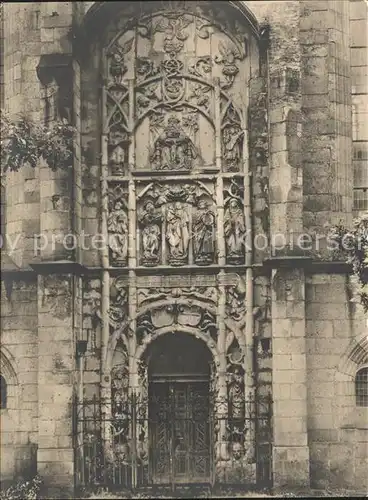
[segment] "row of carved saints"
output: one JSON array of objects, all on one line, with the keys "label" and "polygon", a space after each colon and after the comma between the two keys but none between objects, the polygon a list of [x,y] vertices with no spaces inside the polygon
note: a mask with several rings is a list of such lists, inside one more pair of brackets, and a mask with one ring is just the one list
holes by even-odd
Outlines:
[{"label": "row of carved saints", "polygon": [[[165,239],[168,251],[168,264],[173,265],[182,265],[188,263],[189,247],[191,239],[193,243],[193,249],[194,263],[198,265],[214,264],[216,257],[216,216],[206,200],[202,199],[198,202],[197,208],[193,215],[192,226],[190,234],[190,217],[187,204],[178,201],[167,205],[165,211],[156,207],[153,201],[148,200],[144,206],[144,210],[137,220],[141,231],[141,264],[151,266],[158,265],[161,259],[162,237],[163,226],[165,222]],[[234,198],[229,201],[224,218],[224,226],[227,260],[229,264],[243,264],[244,252],[244,239],[246,230],[243,209],[239,200]],[[126,265],[128,252],[128,217],[122,201],[117,199],[114,204],[108,218],[109,243],[113,263],[118,266]]]}]

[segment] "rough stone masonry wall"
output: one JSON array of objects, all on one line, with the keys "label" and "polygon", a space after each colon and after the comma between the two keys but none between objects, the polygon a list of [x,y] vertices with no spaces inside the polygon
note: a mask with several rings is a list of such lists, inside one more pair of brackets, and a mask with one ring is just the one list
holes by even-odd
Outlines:
[{"label": "rough stone masonry wall", "polygon": [[[356,408],[354,377],[359,364],[354,361],[354,353],[359,343],[367,334],[363,313],[360,306],[350,302],[352,289],[348,278],[342,275],[330,274],[308,276],[306,287],[307,342],[308,356],[307,360],[308,378],[308,432],[311,462],[311,485],[316,488],[344,488],[367,491],[367,451],[368,447],[367,428],[367,408]],[[344,369],[346,362],[349,366],[349,370]],[[359,348],[357,352],[362,352],[364,348]],[[368,358],[367,351],[364,356]]]},{"label": "rough stone masonry wall", "polygon": [[[314,238],[326,234],[330,226],[342,221],[348,228],[352,220],[352,191],[353,187],[351,101],[350,40],[355,37],[349,29],[349,2],[303,2],[300,29],[300,39],[303,51],[303,103],[304,125],[303,129],[304,215],[304,229]],[[363,454],[363,447],[367,451],[366,432],[366,418],[355,420],[360,411],[355,406],[353,372],[347,381],[340,383],[339,365],[342,359],[347,358],[360,337],[366,333],[364,317],[360,308],[349,302],[353,292],[348,277],[343,274],[333,274],[308,275],[306,282],[307,355],[308,389],[308,435],[311,469],[311,485],[315,487],[348,488],[366,491],[367,456]],[[314,249],[315,257],[333,261],[333,256],[321,239],[321,246]],[[361,32],[356,25],[354,32]],[[356,4],[353,10],[357,12]]]},{"label": "rough stone masonry wall", "polygon": [[[17,407],[16,418],[8,418],[8,411],[2,412],[2,445],[7,446],[7,452],[2,455],[2,477],[29,473],[31,461],[34,468],[37,459],[38,470],[46,479],[51,478],[60,485],[65,484],[69,487],[73,485],[72,402],[74,383],[75,347],[73,327],[78,327],[78,323],[72,320],[74,313],[72,305],[76,306],[78,287],[68,275],[52,277],[38,277],[34,273],[31,283],[23,283],[18,277],[13,286],[12,298],[13,310],[2,293],[2,318],[1,349],[5,356],[6,362],[17,386]],[[4,6],[4,32],[5,108],[13,118],[23,112],[33,120],[42,122],[44,118],[44,89],[38,78],[37,69],[41,56],[52,54],[71,54],[70,31],[72,23],[72,2],[29,2],[25,4],[11,3]],[[21,268],[30,270],[29,264],[42,260],[55,260],[62,258],[62,254],[47,247],[43,253],[36,255],[34,251],[34,235],[42,232],[49,235],[53,232],[69,231],[70,225],[70,186],[60,173],[52,173],[48,167],[41,166],[34,169],[24,168],[18,173],[9,173],[6,177],[7,232],[14,242],[16,237],[20,238],[14,253],[8,246],[8,256]],[[53,203],[52,195],[57,195],[61,203]],[[10,448],[10,442],[15,442],[17,446]],[[25,450],[21,457],[18,449]],[[15,460],[19,462],[19,467],[14,465]]]},{"label": "rough stone masonry wall", "polygon": [[[368,4],[362,0],[350,0],[350,38],[352,98],[353,110],[353,155],[354,177],[354,187],[363,187],[368,188],[368,78],[368,59],[367,55],[368,45],[368,36],[367,29],[368,17]],[[354,207],[354,216],[364,212],[363,205],[357,200],[368,196],[368,192],[356,191],[358,196]]]},{"label": "rough stone masonry wall", "polygon": [[[285,255],[294,253],[293,244],[303,228],[302,219],[303,202],[302,198],[301,137],[302,130],[300,77],[301,73],[301,56],[299,40],[300,2],[246,2],[261,22],[268,22],[270,27],[269,72],[269,112],[270,158],[269,192],[270,208],[270,232],[274,242],[271,255]],[[274,410],[273,480],[276,488],[296,486],[304,487],[309,485],[309,454],[307,436],[306,361],[305,328],[304,270],[273,269],[272,275],[272,387]],[[286,240],[286,248],[281,249],[283,235]]]},{"label": "rough stone masonry wall", "polygon": [[6,409],[0,410],[1,425],[0,430],[1,480],[10,480],[16,475],[20,474],[25,476],[34,474],[35,470],[38,438],[38,382],[37,378],[38,360],[37,328],[38,324],[37,311],[37,286],[35,280],[31,281],[19,280],[13,284],[11,294],[2,283],[1,296],[1,352],[0,369],[8,384],[8,404]]},{"label": "rough stone masonry wall", "polygon": [[[351,166],[352,136],[351,107],[350,50],[349,31],[349,2],[339,1],[301,2],[300,42],[302,47],[303,63],[303,72],[302,79],[304,124],[303,129],[303,165],[304,179],[303,183],[304,209],[303,217],[305,230],[314,238],[324,234],[330,225],[342,222],[349,226],[352,221],[352,198],[353,178]],[[326,243],[320,240],[320,248],[315,248],[315,255],[331,259],[331,252],[326,251]]]},{"label": "rough stone masonry wall", "polygon": [[[1,410],[1,479],[11,479],[18,474],[26,475],[34,473],[36,460],[37,434],[38,397],[37,378],[38,361],[37,330],[38,323],[37,312],[37,287],[35,278],[29,281],[19,277],[7,290],[2,282],[1,305],[1,371],[8,383],[10,397],[8,409]],[[40,39],[39,22],[40,7],[38,2],[24,4],[18,3],[3,5],[4,50],[4,95],[2,101],[7,112],[13,117],[23,112],[36,120],[40,118],[40,99],[39,86],[35,68],[40,54]],[[19,173],[8,173],[3,179],[5,184],[7,233],[10,239],[6,249],[12,260],[19,266],[26,268],[33,255],[33,234],[39,232],[39,194],[38,169],[25,168]]]},{"label": "rough stone masonry wall", "polygon": [[[36,72],[36,68],[41,52],[40,11],[39,2],[4,4],[4,101],[5,111],[13,118],[23,113],[28,115],[32,119],[38,121],[42,115],[40,96],[40,87]],[[27,263],[33,259],[33,235],[39,233],[40,227],[39,213],[40,209],[40,200],[38,174],[38,170],[27,167],[18,173],[8,173],[4,179],[6,184],[6,206],[7,234],[14,249],[10,256],[18,266],[27,267]],[[7,252],[11,250],[10,244]],[[27,51],[23,50],[27,46]]]}]

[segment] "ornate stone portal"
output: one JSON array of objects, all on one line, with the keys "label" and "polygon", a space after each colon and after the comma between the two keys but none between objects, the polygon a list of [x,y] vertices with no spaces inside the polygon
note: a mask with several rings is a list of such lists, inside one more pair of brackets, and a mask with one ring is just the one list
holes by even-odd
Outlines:
[{"label": "ornate stone portal", "polygon": [[[108,171],[104,173],[103,188],[108,195],[106,219],[109,247],[109,268],[127,268],[129,275],[116,270],[110,277],[109,337],[103,378],[111,376],[111,418],[117,423],[112,425],[112,448],[116,459],[124,462],[131,452],[133,435],[126,416],[127,401],[134,395],[138,402],[135,451],[138,460],[146,467],[149,456],[148,385],[147,358],[148,346],[159,337],[169,334],[195,336],[205,344],[211,353],[213,364],[211,383],[216,459],[224,468],[229,461],[253,471],[254,451],[250,441],[252,416],[246,400],[249,382],[245,373],[251,371],[245,336],[246,295],[244,277],[232,272],[230,267],[245,265],[247,220],[244,184],[248,176],[246,135],[247,121],[247,98],[244,92],[250,73],[248,46],[249,28],[234,22],[231,27],[217,7],[208,2],[201,2],[193,9],[193,4],[151,13],[152,4],[142,4],[139,19],[131,12],[125,12],[115,26],[117,34],[105,50],[103,129],[107,132],[102,143],[102,156],[107,161]],[[191,268],[191,274],[179,274],[179,268]]]}]

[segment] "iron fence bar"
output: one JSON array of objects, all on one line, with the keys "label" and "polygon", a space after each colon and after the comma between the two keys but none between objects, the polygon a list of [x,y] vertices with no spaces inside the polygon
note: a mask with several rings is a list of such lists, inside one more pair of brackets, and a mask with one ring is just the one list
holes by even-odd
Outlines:
[{"label": "iron fence bar", "polygon": [[[139,400],[134,394],[129,400],[127,408],[130,419],[130,431],[127,436],[130,450],[124,437],[117,437],[117,433],[108,433],[108,446],[104,449],[101,432],[104,426],[109,429],[118,429],[114,415],[105,414],[103,410],[103,402],[97,397],[81,402],[74,400],[73,420],[75,456],[75,482],[76,486],[100,485],[132,488],[133,491],[142,486],[153,484],[155,471],[151,468],[155,459],[149,450],[148,466],[140,457],[137,436],[140,425],[152,425],[152,417],[147,411],[143,417],[139,412]],[[198,432],[193,428],[203,428],[207,434],[209,442],[200,448],[192,447],[190,453],[190,469],[193,473],[189,479],[197,478],[198,482],[208,482],[211,489],[219,482],[226,481],[234,483],[232,466],[238,467],[240,482],[242,473],[248,466],[230,455],[231,459],[219,477],[217,468],[215,442],[215,427],[218,419],[226,421],[230,433],[226,439],[229,451],[238,438],[236,434],[232,436],[232,429],[243,428],[243,423],[225,416],[221,419],[216,412],[218,402],[213,400],[209,393],[208,413],[206,418],[199,412],[190,417],[177,414],[173,405],[166,407],[167,428],[170,432],[170,443],[167,435],[165,446],[170,455],[170,468],[166,472],[172,492],[183,480],[179,471],[174,452],[175,425],[183,426],[185,422],[194,427],[183,427],[184,432]],[[246,402],[250,410],[244,419],[244,428],[251,428],[256,431],[250,442],[255,449],[254,481],[258,487],[272,485],[272,398],[259,397]],[[198,468],[192,465],[197,458],[201,464]],[[83,431],[85,437],[84,442],[79,442]],[[244,450],[250,450],[245,443]],[[149,466],[148,477],[146,470]],[[159,482],[163,479],[158,477]]]},{"label": "iron fence bar", "polygon": [[132,490],[135,491],[137,487],[137,445],[136,441],[137,435],[136,431],[137,423],[137,413],[136,409],[137,401],[136,394],[134,393],[132,394],[131,417],[132,426],[131,433],[132,438],[131,455],[131,459],[132,469],[131,473],[132,477]]}]

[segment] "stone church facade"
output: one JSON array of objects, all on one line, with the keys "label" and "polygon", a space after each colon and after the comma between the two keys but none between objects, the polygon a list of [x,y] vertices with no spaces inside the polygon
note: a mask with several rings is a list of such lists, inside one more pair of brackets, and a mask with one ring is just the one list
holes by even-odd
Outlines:
[{"label": "stone church facade", "polygon": [[97,484],[121,487],[194,483],[284,487],[343,488],[366,492],[368,405],[367,389],[368,353],[366,321],[359,304],[354,301],[349,266],[329,248],[328,229],[341,221],[350,228],[354,215],[368,210],[366,167],[368,135],[363,123],[367,108],[365,1],[274,1],[270,2],[29,2],[2,5],[2,105],[11,116],[21,113],[51,126],[61,120],[75,126],[73,161],[69,169],[54,171],[42,163],[5,176],[2,186],[3,222],[8,239],[2,251],[1,346],[1,479],[38,472],[50,488],[71,488]]}]

